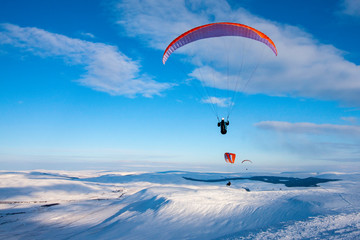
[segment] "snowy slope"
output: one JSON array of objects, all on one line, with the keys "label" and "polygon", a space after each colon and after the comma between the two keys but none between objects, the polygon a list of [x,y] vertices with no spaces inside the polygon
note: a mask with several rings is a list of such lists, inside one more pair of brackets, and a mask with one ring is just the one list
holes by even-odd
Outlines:
[{"label": "snowy slope", "polygon": [[[360,174],[354,173],[293,173],[271,174],[257,173],[237,174],[182,172],[160,172],[156,173],[142,172],[88,172],[34,171],[12,172],[2,171],[0,175],[0,239],[315,239],[357,239],[360,234]],[[315,182],[314,187],[288,187],[292,181]],[[233,179],[230,187],[226,186],[228,179]]]}]

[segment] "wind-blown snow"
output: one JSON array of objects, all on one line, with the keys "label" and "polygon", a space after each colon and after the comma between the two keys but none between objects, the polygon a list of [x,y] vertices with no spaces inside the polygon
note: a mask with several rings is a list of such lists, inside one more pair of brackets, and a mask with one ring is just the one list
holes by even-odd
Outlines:
[{"label": "wind-blown snow", "polygon": [[[241,173],[237,174],[182,172],[161,172],[155,173],[95,172],[28,171],[16,172],[1,171],[0,176],[0,239],[356,239],[360,234],[360,174],[328,173],[291,173],[273,174]],[[306,184],[313,187],[289,187],[292,181]],[[232,183],[230,187],[225,185],[230,178]]]}]

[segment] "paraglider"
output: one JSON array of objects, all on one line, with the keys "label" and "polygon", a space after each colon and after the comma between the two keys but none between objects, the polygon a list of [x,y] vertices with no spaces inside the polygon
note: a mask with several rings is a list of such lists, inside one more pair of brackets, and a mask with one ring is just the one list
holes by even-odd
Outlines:
[{"label": "paraglider", "polygon": [[226,121],[226,123],[223,117],[222,119],[219,123],[218,121],[218,127],[220,127],[220,130],[221,134],[225,135],[227,132],[227,126],[229,125],[229,121]]},{"label": "paraglider", "polygon": [[[230,153],[226,152],[224,155],[225,161],[228,163],[234,164],[235,162],[236,154],[232,153]],[[228,183],[225,185],[230,186],[231,184],[231,183],[229,180]]]},{"label": "paraglider", "polygon": [[[250,160],[246,160],[248,159],[244,160],[241,162],[243,164],[247,162],[252,163],[252,161]],[[248,170],[248,168],[245,169]]]},{"label": "paraglider", "polygon": [[[236,93],[240,91],[241,84],[238,83],[244,80],[243,87],[244,89],[251,78],[260,60],[256,63],[253,64],[253,69],[248,71],[249,75],[247,78],[243,75],[245,71],[244,62],[252,62],[248,60],[248,56],[242,51],[236,51],[232,40],[231,44],[220,54],[232,54],[242,55],[242,60],[237,62],[232,62],[231,64],[240,68],[233,71],[233,75],[237,78],[233,81],[229,74],[230,69],[229,65],[226,67],[228,75],[226,79],[227,80],[220,78],[219,81],[213,80],[214,86],[209,86],[209,79],[202,79],[200,82],[204,88],[220,89],[224,90],[233,91],[232,98],[229,93],[227,98],[221,98],[210,96],[208,90],[204,90],[208,97],[201,102],[212,104],[212,108],[218,120],[218,128],[219,126],[222,134],[226,134],[229,123],[228,119],[233,108],[236,96]],[[238,23],[224,22],[217,23],[212,23],[196,27],[187,31],[176,38],[169,44],[164,52],[162,60],[163,64],[165,64],[172,53],[178,49],[186,45],[202,39],[224,37],[241,37],[239,38],[254,40],[264,44],[271,49],[274,54],[277,55],[277,50],[275,44],[267,35],[252,27]],[[212,72],[217,66],[226,64],[219,59],[213,59],[218,61],[219,65],[214,63],[215,67],[203,67],[202,69],[208,70],[207,74],[201,74],[201,67],[195,70],[192,76],[194,76],[196,71],[200,72],[199,75],[203,75],[207,78],[211,75],[216,75]],[[217,111],[215,110],[216,106],[224,107],[228,107],[227,120],[225,123],[224,117],[220,122]],[[227,81],[226,85],[220,81]],[[242,76],[238,76],[241,71]],[[245,47],[246,43],[241,46]],[[252,56],[257,54],[249,54]],[[223,84],[222,88],[220,85]],[[217,85],[215,83],[221,84]]]},{"label": "paraglider", "polygon": [[229,36],[236,36],[243,37],[256,40],[265,44],[277,55],[277,50],[275,45],[271,39],[263,33],[259,31],[254,28],[238,23],[224,22],[218,23],[213,23],[200,26],[192,29],[182,34],[172,41],[168,46],[165,51],[163,55],[163,64],[165,64],[171,54],[177,49],[185,45],[198,40],[203,39],[216,37]]},{"label": "paraglider", "polygon": [[228,153],[228,152],[224,154],[225,161],[228,163],[234,164],[235,162],[236,154],[232,153]]},{"label": "paraglider", "polygon": [[252,161],[250,160],[246,160],[248,159],[244,160],[240,163],[248,162],[252,163]]}]

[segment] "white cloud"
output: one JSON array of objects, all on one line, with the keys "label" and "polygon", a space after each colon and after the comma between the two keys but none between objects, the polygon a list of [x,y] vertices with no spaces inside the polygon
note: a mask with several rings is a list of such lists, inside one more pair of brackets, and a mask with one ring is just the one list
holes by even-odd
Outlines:
[{"label": "white cloud", "polygon": [[[360,82],[358,78],[360,74],[360,66],[344,59],[343,52],[331,45],[325,45],[320,43],[312,36],[303,30],[297,27],[270,21],[256,16],[241,8],[233,10],[225,0],[170,1],[166,0],[125,0],[116,3],[116,10],[119,17],[117,22],[129,36],[135,37],[150,47],[164,51],[167,45],[176,37],[182,33],[194,27],[211,22],[230,21],[237,22],[252,26],[263,32],[273,39],[278,49],[278,57],[273,56],[270,49],[265,49],[265,55],[270,55],[261,61],[260,66],[246,90],[251,93],[261,93],[271,95],[285,95],[297,97],[306,97],[327,100],[336,100],[354,106],[359,106],[360,100]],[[214,70],[225,75],[225,70],[223,64],[229,62],[229,71],[231,75],[235,74],[234,66],[241,65],[241,61],[235,60],[239,52],[236,48],[231,47],[228,51],[231,55],[224,55],[219,46],[221,45],[217,39],[213,41],[201,40],[201,44],[195,43],[179,49],[169,59],[168,64],[177,52],[188,57],[189,61],[197,68],[210,64]],[[251,51],[248,56],[257,55],[258,51]],[[218,88],[226,89],[224,84]]]},{"label": "white cloud", "polygon": [[79,34],[81,35],[88,38],[94,39],[95,37],[92,33],[82,32]]},{"label": "white cloud", "polygon": [[355,123],[357,122],[357,117],[341,117],[341,119],[348,122]]},{"label": "white cloud", "polygon": [[203,85],[206,86],[219,89],[242,90],[242,89],[246,83],[246,79],[243,79],[241,75],[232,74],[234,75],[232,75],[221,72],[207,66],[203,66],[205,67],[199,67],[195,69],[188,75],[190,76],[197,79],[202,82]]},{"label": "white cloud", "polygon": [[126,0],[122,1],[114,1],[120,17],[117,23],[126,30],[129,35],[133,37],[140,37],[150,46],[159,49],[164,49],[170,41],[181,33],[189,29],[195,25],[199,25],[207,21],[206,17],[203,17],[199,14],[192,13],[189,8],[196,5],[195,1],[186,1],[182,0],[178,1],[154,0]]},{"label": "white cloud", "polygon": [[207,103],[214,104],[220,107],[229,107],[233,105],[233,103],[230,98],[224,98],[214,97],[212,96],[202,100],[203,103]]},{"label": "white cloud", "polygon": [[342,0],[341,4],[342,8],[342,13],[348,15],[352,16],[356,16],[359,17],[360,15],[360,1],[358,0]]},{"label": "white cloud", "polygon": [[300,123],[295,123],[276,121],[261,121],[263,122],[256,123],[255,126],[260,129],[271,130],[279,132],[293,133],[300,134],[335,134],[355,136],[360,137],[360,126],[346,125],[324,124],[317,124],[304,122]]},{"label": "white cloud", "polygon": [[42,29],[27,27],[21,27],[10,24],[0,24],[0,44],[9,44],[16,47],[21,48],[36,55],[44,57],[60,57],[67,62],[71,64],[83,65],[87,72],[77,81],[83,85],[89,87],[95,90],[105,92],[114,95],[123,95],[129,97],[134,97],[137,95],[142,95],[146,97],[150,97],[161,94],[161,92],[171,87],[171,84],[157,82],[150,77],[140,73],[140,64],[126,56],[117,49],[117,47],[100,43],[96,43],[72,38],[62,35],[48,32]]}]

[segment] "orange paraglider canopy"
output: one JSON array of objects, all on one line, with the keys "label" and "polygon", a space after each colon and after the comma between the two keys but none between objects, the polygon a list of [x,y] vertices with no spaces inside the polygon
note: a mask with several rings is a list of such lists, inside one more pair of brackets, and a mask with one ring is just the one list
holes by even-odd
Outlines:
[{"label": "orange paraglider canopy", "polygon": [[225,161],[228,163],[234,164],[236,156],[236,154],[232,153],[228,153],[228,152],[224,154]]},{"label": "orange paraglider canopy", "polygon": [[199,26],[188,31],[182,34],[176,38],[169,44],[164,53],[162,60],[164,64],[172,53],[177,49],[189,43],[202,39],[217,37],[230,36],[235,36],[247,38],[255,40],[263,43],[266,45],[277,55],[277,51],[276,47],[274,43],[268,36],[256,29],[246,25],[237,23],[225,22],[221,22],[217,23],[213,23]]}]

